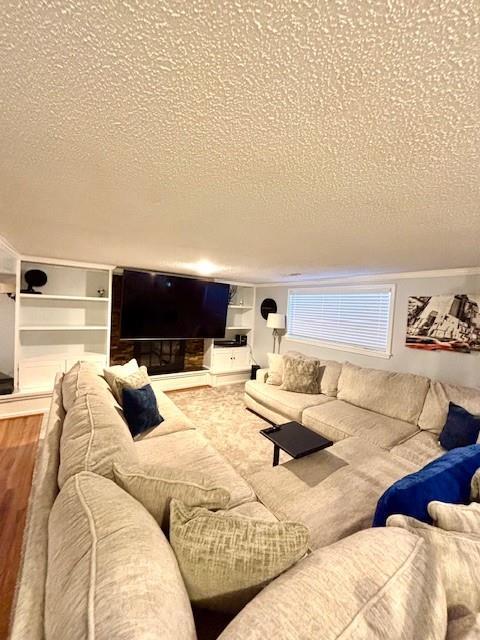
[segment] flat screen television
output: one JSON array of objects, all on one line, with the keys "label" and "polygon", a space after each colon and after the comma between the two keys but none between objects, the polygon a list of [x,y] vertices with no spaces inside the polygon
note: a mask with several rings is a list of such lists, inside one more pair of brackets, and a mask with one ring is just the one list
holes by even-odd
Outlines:
[{"label": "flat screen television", "polygon": [[206,338],[224,338],[228,303],[229,285],[193,278],[166,275],[154,272],[125,270],[123,276],[121,315],[121,340],[148,340]]}]

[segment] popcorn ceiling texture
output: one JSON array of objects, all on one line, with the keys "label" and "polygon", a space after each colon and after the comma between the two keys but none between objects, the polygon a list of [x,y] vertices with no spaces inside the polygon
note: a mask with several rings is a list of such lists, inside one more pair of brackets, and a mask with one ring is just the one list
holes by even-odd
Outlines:
[{"label": "popcorn ceiling texture", "polygon": [[191,262],[207,257],[223,267],[222,276],[259,281],[278,280],[292,271],[306,276],[471,266],[480,265],[480,85],[480,3],[476,0],[328,0],[254,0],[122,1],[54,0],[23,2],[2,0],[0,18],[0,230],[21,252],[185,272]]}]

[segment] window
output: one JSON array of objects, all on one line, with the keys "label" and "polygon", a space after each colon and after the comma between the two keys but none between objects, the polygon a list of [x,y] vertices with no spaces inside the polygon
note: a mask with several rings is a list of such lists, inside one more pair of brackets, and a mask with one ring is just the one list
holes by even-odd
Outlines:
[{"label": "window", "polygon": [[391,357],[391,343],[393,310],[394,284],[381,286],[365,286],[313,289],[290,289],[288,295],[287,329],[288,333],[287,338],[291,340],[324,345],[333,348],[383,357]]}]

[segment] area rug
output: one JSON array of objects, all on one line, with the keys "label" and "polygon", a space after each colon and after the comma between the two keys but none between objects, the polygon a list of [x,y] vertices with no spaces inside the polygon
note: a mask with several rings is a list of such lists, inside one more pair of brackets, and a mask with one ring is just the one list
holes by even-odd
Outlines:
[{"label": "area rug", "polygon": [[[272,466],[273,444],[258,432],[270,425],[266,421],[246,409],[243,397],[244,393],[244,383],[214,387],[202,387],[202,388],[168,392],[169,396],[184,413],[192,420],[195,425],[212,443],[215,448],[226,457],[242,476],[246,478],[253,473]],[[281,451],[280,462],[288,461],[289,457]]]}]

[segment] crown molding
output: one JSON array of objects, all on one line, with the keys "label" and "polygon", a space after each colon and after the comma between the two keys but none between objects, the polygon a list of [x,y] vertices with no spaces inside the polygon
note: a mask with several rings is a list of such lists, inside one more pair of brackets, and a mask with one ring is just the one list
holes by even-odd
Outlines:
[{"label": "crown molding", "polygon": [[1,246],[6,250],[11,253],[16,257],[20,257],[20,255],[18,251],[2,236],[0,236],[0,246]]},{"label": "crown molding", "polygon": [[387,282],[394,280],[410,279],[433,278],[459,277],[480,275],[480,267],[468,267],[466,268],[459,268],[392,273],[388,273],[335,277],[311,280],[292,280],[280,282],[265,283],[261,283],[254,285],[258,288],[281,287],[304,286],[304,287],[352,283]]}]

